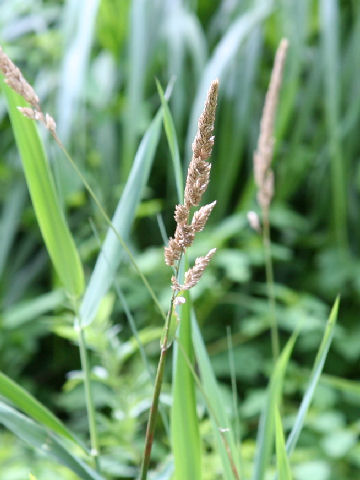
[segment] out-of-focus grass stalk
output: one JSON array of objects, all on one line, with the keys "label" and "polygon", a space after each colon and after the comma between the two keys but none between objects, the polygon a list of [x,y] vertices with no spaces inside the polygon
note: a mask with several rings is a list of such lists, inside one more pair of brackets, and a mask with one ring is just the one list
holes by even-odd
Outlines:
[{"label": "out-of-focus grass stalk", "polygon": [[275,361],[279,354],[279,345],[278,330],[276,316],[276,304],[274,290],[274,279],[271,255],[271,248],[270,225],[269,215],[271,202],[274,194],[274,174],[271,167],[274,145],[274,127],[276,110],[288,44],[288,40],[282,39],[276,53],[274,64],[268,89],[265,100],[260,126],[260,133],[257,148],[254,154],[254,172],[255,182],[258,190],[257,194],[258,202],[261,208],[262,214],[262,229],[265,259],[266,280],[268,293],[271,323],[271,335],[272,351]]},{"label": "out-of-focus grass stalk", "polygon": [[274,277],[272,260],[271,247],[270,225],[269,218],[269,211],[263,213],[263,221],[262,236],[264,249],[265,263],[265,270],[267,290],[270,313],[271,321],[271,342],[274,359],[278,358],[279,354],[279,339],[276,316],[276,302],[274,288]]}]

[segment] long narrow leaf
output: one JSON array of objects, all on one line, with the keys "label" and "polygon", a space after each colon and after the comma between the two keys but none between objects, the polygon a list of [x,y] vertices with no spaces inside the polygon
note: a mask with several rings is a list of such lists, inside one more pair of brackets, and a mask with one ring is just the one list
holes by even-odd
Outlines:
[{"label": "long narrow leaf", "polygon": [[78,296],[82,293],[84,286],[84,280],[83,271],[79,256],[58,201],[53,179],[37,129],[34,121],[26,118],[17,110],[17,106],[26,106],[26,101],[4,84],[3,88],[8,104],[10,117],[17,145],[22,161],[27,183],[39,226],[49,254],[60,278],[68,292],[74,296]]},{"label": "long narrow leaf", "polygon": [[[191,371],[176,342],[174,344],[173,404],[171,414],[172,445],[173,449],[175,466],[175,474],[174,478],[177,480],[192,479],[201,479],[201,448],[198,421],[196,413],[195,388],[194,382]],[[186,292],[186,302],[182,307],[178,341],[181,345],[188,359],[192,362],[194,357],[192,343],[190,311],[191,305],[189,292]]]},{"label": "long narrow leaf", "polygon": [[260,22],[266,18],[270,13],[273,7],[273,0],[264,0],[245,14],[241,14],[232,24],[217,46],[205,69],[199,86],[196,94],[190,118],[190,122],[187,135],[187,145],[190,146],[196,130],[196,126],[206,94],[208,87],[213,80],[222,76],[231,61],[235,56],[240,45]]},{"label": "long narrow leaf", "polygon": [[[215,436],[216,442],[223,468],[223,478],[226,480],[233,480],[234,478],[228,452],[227,452],[218,426],[223,429],[227,438],[232,458],[239,472],[241,467],[238,461],[238,456],[232,426],[227,416],[224,406],[224,402],[215,377],[197,322],[194,315],[192,318],[192,335],[196,357],[199,367],[205,394],[211,403],[211,409],[209,409],[209,414],[212,421],[213,431]],[[217,418],[213,418],[212,412],[216,412]]]},{"label": "long narrow leaf", "polygon": [[276,363],[275,368],[271,377],[265,405],[261,415],[257,439],[257,445],[254,466],[253,480],[263,480],[265,477],[266,469],[269,463],[273,446],[274,434],[274,422],[276,409],[279,402],[283,378],[287,364],[293,348],[297,336],[295,332],[287,343],[280,357]]},{"label": "long narrow leaf", "polygon": [[77,443],[82,448],[84,448],[75,437],[65,426],[62,422],[43,405],[28,392],[0,371],[0,395],[4,397],[29,416],[55,433]]},{"label": "long narrow leaf", "polygon": [[318,351],[317,355],[310,378],[308,386],[305,393],[301,404],[293,427],[286,443],[286,449],[289,456],[291,454],[295,447],[304,424],[305,417],[311,402],[325,362],[332,340],[337,317],[340,299],[338,297],[335,302],[330,314],[325,330],[323,338]]},{"label": "long narrow leaf", "polygon": [[74,472],[80,479],[87,480],[103,480],[103,478],[82,461],[76,457],[52,434],[22,414],[0,401],[0,422],[8,429],[31,446],[35,448],[45,455],[54,459]]},{"label": "long narrow leaf", "polygon": [[339,30],[338,9],[339,9],[337,0],[321,0],[319,4],[319,13],[322,37],[322,42],[324,67],[322,69],[324,76],[325,119],[327,124],[329,148],[331,168],[331,182],[333,207],[331,211],[333,215],[333,226],[335,237],[338,247],[346,248],[347,242],[347,199],[346,158],[343,154],[340,135],[340,93],[341,89],[340,85],[338,72],[340,67],[339,60],[339,41],[338,34]]},{"label": "long narrow leaf", "polygon": [[[143,190],[148,178],[161,130],[162,110],[159,110],[145,134],[140,144],[127,182],[122,195],[112,219],[112,224],[124,240],[128,237],[134,218],[136,209],[140,201]],[[80,311],[81,321],[83,325],[87,325],[91,323],[95,316],[101,300],[105,296],[113,281],[117,269],[120,263],[123,251],[113,230],[109,227],[106,237],[99,255],[81,304]]]},{"label": "long narrow leaf", "polygon": [[176,132],[173,119],[170,112],[163,90],[159,82],[156,80],[158,92],[160,97],[163,110],[163,118],[164,126],[171,156],[173,163],[178,199],[179,203],[183,201],[183,178],[180,161],[180,157],[178,144]]},{"label": "long narrow leaf", "polygon": [[278,406],[277,405],[275,415],[275,428],[276,450],[276,456],[278,476],[279,480],[292,480],[292,476],[288,459],[286,450],[283,430],[281,418]]}]

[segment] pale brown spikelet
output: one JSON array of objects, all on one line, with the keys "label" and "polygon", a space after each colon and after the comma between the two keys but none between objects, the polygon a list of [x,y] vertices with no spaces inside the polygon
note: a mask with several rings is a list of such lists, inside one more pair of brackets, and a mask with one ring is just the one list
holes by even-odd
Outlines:
[{"label": "pale brown spikelet", "polygon": [[21,96],[35,108],[38,110],[39,108],[39,99],[37,95],[31,85],[26,81],[21,72],[10,59],[0,47],[0,70],[3,74],[5,78],[5,82],[17,93]]},{"label": "pale brown spikelet", "polygon": [[[199,281],[210,261],[216,251],[215,247],[208,252],[208,254],[202,257],[198,257],[195,261],[195,265],[191,268],[185,273],[185,280],[184,285],[176,285],[176,290],[188,290],[196,285]],[[173,287],[174,289],[174,282]]]},{"label": "pale brown spikelet", "polygon": [[184,250],[192,245],[195,235],[194,229],[193,229],[192,225],[179,225],[178,223],[175,233],[175,237],[174,235],[175,240],[183,249]]},{"label": "pale brown spikelet", "polygon": [[191,225],[192,225],[193,228],[195,233],[199,232],[203,230],[212,211],[216,204],[216,201],[213,202],[202,207],[197,211],[194,213]]},{"label": "pale brown spikelet", "polygon": [[261,230],[260,220],[258,215],[256,212],[252,211],[248,211],[247,213],[247,217],[250,227],[254,230],[259,233]]},{"label": "pale brown spikelet", "polygon": [[189,214],[189,209],[184,205],[177,205],[175,208],[175,212],[174,216],[176,223],[182,225],[187,223]]},{"label": "pale brown spikelet", "polygon": [[179,260],[183,252],[183,248],[178,244],[174,238],[170,238],[167,247],[165,247],[164,251],[165,261],[166,265],[170,266],[174,265],[175,261]]},{"label": "pale brown spikelet", "polygon": [[56,123],[52,116],[50,114],[46,113],[45,116],[44,124],[47,129],[54,134],[55,134],[56,130]]},{"label": "pale brown spikelet", "polygon": [[214,128],[216,107],[217,105],[218,88],[219,84],[218,80],[214,80],[209,89],[203,111],[198,122],[198,128],[192,147],[194,157],[199,157],[204,160],[208,159],[210,157],[215,138],[212,135]]},{"label": "pale brown spikelet", "polygon": [[266,96],[260,126],[260,132],[257,149],[254,154],[254,174],[255,180],[258,190],[258,199],[260,206],[264,209],[268,209],[274,193],[274,177],[271,168],[271,164],[273,152],[274,140],[273,136],[274,132],[275,115],[282,78],[283,71],[288,45],[288,41],[284,38],[278,47],[271,76],[269,87]]},{"label": "pale brown spikelet", "polygon": [[56,131],[56,124],[52,116],[51,116],[47,113],[44,115],[41,111],[28,107],[17,107],[17,108],[25,117],[42,122],[43,124],[50,132],[55,133]]}]

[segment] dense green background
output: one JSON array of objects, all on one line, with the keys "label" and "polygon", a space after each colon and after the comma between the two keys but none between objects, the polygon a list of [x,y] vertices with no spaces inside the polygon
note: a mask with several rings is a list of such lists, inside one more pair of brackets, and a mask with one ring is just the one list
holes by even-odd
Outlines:
[{"label": "dense green background", "polygon": [[[212,178],[206,200],[218,200],[206,231],[199,235],[190,255],[191,259],[216,246],[218,253],[193,295],[197,317],[217,376],[230,409],[231,391],[228,331],[232,336],[239,404],[237,420],[243,441],[242,454],[247,471],[251,468],[257,424],[271,367],[269,323],[261,239],[247,224],[246,211],[257,210],[252,175],[252,155],[256,146],[261,112],[276,47],[284,35],[290,43],[277,119],[275,159],[276,193],[271,212],[274,266],[282,346],[299,323],[302,328],[285,378],[283,415],[285,431],[291,426],[335,296],[341,294],[340,314],[334,341],[300,441],[291,463],[295,480],[348,480],[360,477],[359,417],[360,387],[359,382],[360,326],[358,319],[360,285],[359,230],[359,88],[360,4],[354,0],[213,1],[179,0],[70,0],[66,1],[14,0],[0,3],[0,37],[3,48],[19,66],[57,122],[59,135],[111,216],[119,200],[141,138],[160,105],[155,79],[165,86],[176,77],[170,102],[184,167],[188,161],[197,118],[210,80],[221,79]],[[68,423],[81,437],[88,438],[84,399],[79,374],[79,357],[68,302],[49,261],[31,205],[3,96],[0,100],[0,200],[0,298],[1,302],[0,369],[24,386]],[[105,298],[89,333],[101,445],[104,453],[104,469],[111,478],[133,478],[140,461],[152,386],[117,292],[113,289]],[[151,173],[128,240],[137,261],[166,309],[170,293],[170,271],[164,264],[159,219],[163,219],[169,235],[175,227],[171,216],[177,199],[173,167],[163,131]],[[45,143],[64,207],[89,279],[107,224],[52,140],[45,136]],[[116,278],[131,311],[151,366],[157,361],[162,320],[138,276],[124,257]],[[30,468],[38,480],[73,479],[74,475],[40,457],[5,430],[0,431],[0,480],[27,479]],[[203,400],[199,395],[200,432],[203,444],[204,479],[221,478],[221,470]],[[160,422],[153,457],[164,467],[171,461],[169,439]],[[170,402],[170,361],[163,399],[165,411]]]}]

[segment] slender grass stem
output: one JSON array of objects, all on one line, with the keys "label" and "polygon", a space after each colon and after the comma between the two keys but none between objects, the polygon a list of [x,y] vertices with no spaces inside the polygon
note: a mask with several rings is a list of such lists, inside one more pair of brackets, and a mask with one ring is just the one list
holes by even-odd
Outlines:
[{"label": "slender grass stem", "polygon": [[271,342],[274,361],[276,361],[279,355],[279,339],[277,322],[276,315],[276,304],[274,288],[274,278],[272,261],[271,254],[271,239],[270,234],[269,211],[264,209],[263,212],[263,241],[265,260],[265,270],[270,314],[271,328]]},{"label": "slender grass stem", "polygon": [[174,300],[177,293],[173,292],[164,328],[164,333],[162,338],[161,351],[156,374],[152,404],[150,409],[146,432],[144,452],[140,471],[139,480],[146,480],[150,460],[153,441],[159,401],[161,390],[166,357],[167,351],[169,347],[168,342],[170,323],[174,305]]},{"label": "slender grass stem", "polygon": [[97,431],[95,413],[95,409],[91,386],[91,382],[90,375],[91,377],[90,367],[88,359],[87,349],[84,329],[81,324],[81,319],[79,315],[79,310],[74,301],[74,310],[78,320],[78,333],[79,345],[81,368],[83,373],[85,393],[86,408],[90,435],[91,455],[94,459],[95,469],[100,473],[99,454],[99,448]]}]

